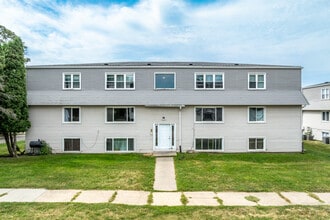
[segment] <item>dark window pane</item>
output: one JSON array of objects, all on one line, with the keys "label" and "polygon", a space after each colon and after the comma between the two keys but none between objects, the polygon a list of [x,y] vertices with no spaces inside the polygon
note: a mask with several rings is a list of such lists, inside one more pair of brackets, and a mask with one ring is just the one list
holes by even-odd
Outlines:
[{"label": "dark window pane", "polygon": [[196,75],[196,88],[204,88],[204,76],[202,75]]},{"label": "dark window pane", "polygon": [[256,108],[249,108],[249,121],[256,121]]},{"label": "dark window pane", "polygon": [[215,109],[213,108],[203,108],[203,121],[215,121]]},{"label": "dark window pane", "polygon": [[264,109],[262,108],[257,108],[256,111],[256,121],[264,121]]},{"label": "dark window pane", "polygon": [[196,150],[201,150],[202,148],[202,139],[196,139],[196,144],[195,142],[196,146]]},{"label": "dark window pane", "polygon": [[118,139],[114,139],[114,151],[127,151],[127,139],[125,138],[116,138]]},{"label": "dark window pane", "polygon": [[216,112],[217,120],[218,121],[222,121],[222,116],[223,112],[222,114],[222,108],[216,108],[217,114]]},{"label": "dark window pane", "polygon": [[214,148],[214,139],[208,139],[208,148],[209,150],[213,150]]},{"label": "dark window pane", "polygon": [[134,88],[134,79],[133,74],[127,74],[126,77],[126,88]]},{"label": "dark window pane", "polygon": [[111,122],[114,121],[113,118],[113,108],[107,108],[107,122]]},{"label": "dark window pane", "polygon": [[134,139],[133,138],[129,138],[128,141],[128,151],[134,151]]},{"label": "dark window pane", "polygon": [[216,145],[215,149],[220,150],[222,150],[222,139],[216,139]]},{"label": "dark window pane", "polygon": [[127,109],[125,108],[114,108],[114,121],[127,121]]},{"label": "dark window pane", "polygon": [[202,121],[202,108],[196,108],[195,112],[196,110],[196,121]]},{"label": "dark window pane", "polygon": [[215,75],[215,88],[223,88],[223,79],[222,75]]},{"label": "dark window pane", "polygon": [[205,83],[206,88],[213,88],[213,75],[206,75],[206,85]]},{"label": "dark window pane", "polygon": [[256,149],[256,139],[252,138],[250,138],[249,141],[249,149],[253,149],[251,150]]},{"label": "dark window pane", "polygon": [[208,146],[208,139],[202,139],[202,148],[203,150],[207,150]]},{"label": "dark window pane", "polygon": [[65,108],[64,111],[64,121],[67,122],[71,122],[72,118],[71,117],[71,108]]},{"label": "dark window pane", "polygon": [[79,108],[73,108],[72,111],[72,121],[75,122],[79,122],[80,120],[80,113]]},{"label": "dark window pane", "polygon": [[174,89],[175,87],[175,78],[174,74],[156,74],[155,77],[156,78],[155,82],[156,86],[155,84],[156,89]]},{"label": "dark window pane", "polygon": [[112,145],[112,140],[113,139],[109,138],[107,139],[106,140],[106,150],[108,151],[112,151],[113,150]]},{"label": "dark window pane", "polygon": [[256,75],[249,75],[249,88],[256,88]]},{"label": "dark window pane", "polygon": [[257,141],[257,145],[256,149],[263,149],[264,147],[264,139],[260,138],[258,138]]},{"label": "dark window pane", "polygon": [[128,121],[134,121],[134,108],[128,108]]},{"label": "dark window pane", "polygon": [[80,151],[80,139],[64,139],[64,151]]}]

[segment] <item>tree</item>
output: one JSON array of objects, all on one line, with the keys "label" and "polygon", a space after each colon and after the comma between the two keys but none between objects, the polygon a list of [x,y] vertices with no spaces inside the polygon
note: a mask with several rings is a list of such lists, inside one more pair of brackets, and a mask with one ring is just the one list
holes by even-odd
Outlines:
[{"label": "tree", "polygon": [[26,48],[21,39],[12,32],[4,27],[0,25],[0,123],[0,131],[5,138],[8,151],[10,156],[17,157],[16,146],[16,134],[19,132],[24,132],[30,127],[30,123],[28,119],[28,110],[26,93],[25,68],[25,62],[27,61],[24,56]]}]

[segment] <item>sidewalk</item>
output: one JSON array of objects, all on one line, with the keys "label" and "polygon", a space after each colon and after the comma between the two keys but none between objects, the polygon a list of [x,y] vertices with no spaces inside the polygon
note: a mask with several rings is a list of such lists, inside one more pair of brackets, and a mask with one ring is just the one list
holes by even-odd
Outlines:
[{"label": "sidewalk", "polygon": [[[190,206],[272,206],[302,205],[330,205],[330,193],[315,193],[293,192],[283,192],[279,193],[271,192],[159,192],[115,190],[57,190],[35,189],[0,189],[0,202],[51,202],[100,203],[122,204],[131,205],[141,205],[164,206],[181,206],[185,205]],[[316,195],[321,201],[314,199]]]}]

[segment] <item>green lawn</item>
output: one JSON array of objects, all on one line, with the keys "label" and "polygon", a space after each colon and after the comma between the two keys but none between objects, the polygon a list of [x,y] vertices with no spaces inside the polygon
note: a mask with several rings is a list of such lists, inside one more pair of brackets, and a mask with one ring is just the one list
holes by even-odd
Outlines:
[{"label": "green lawn", "polygon": [[[155,159],[151,157],[147,157],[139,154],[56,154],[58,155],[36,156],[29,156],[25,155],[18,158],[0,157],[0,162],[1,166],[0,173],[0,188],[11,188],[15,187],[20,188],[26,187],[54,189],[114,189],[137,190],[152,190],[153,186],[154,170]],[[0,148],[4,148],[4,145],[0,145]]]},{"label": "green lawn", "polygon": [[183,158],[177,157],[175,162],[178,190],[187,191],[283,191],[299,191],[322,192],[330,192],[330,145],[325,145],[319,142],[315,142],[309,141],[304,144],[306,151],[304,154],[298,153],[258,153],[223,154],[210,154],[206,153],[196,154],[185,154]]},{"label": "green lawn", "polygon": [[315,219],[320,220],[325,219],[329,219],[330,206],[297,206],[275,207],[162,207],[140,206],[131,206],[106,204],[86,204],[64,203],[1,203],[0,208],[0,219],[63,219],[67,220],[80,219],[148,219],[205,219],[289,219]]}]

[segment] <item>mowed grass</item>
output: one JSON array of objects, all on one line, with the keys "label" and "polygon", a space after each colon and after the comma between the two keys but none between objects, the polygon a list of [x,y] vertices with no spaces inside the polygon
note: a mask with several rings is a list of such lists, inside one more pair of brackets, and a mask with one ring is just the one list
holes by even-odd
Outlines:
[{"label": "mowed grass", "polygon": [[65,203],[1,203],[0,210],[0,219],[63,219],[67,220],[82,219],[144,219],[175,219],[231,219],[315,219],[320,220],[325,219],[329,219],[330,206],[297,206],[275,207],[183,207],[163,207],[141,206],[135,206],[115,205],[106,203],[102,204],[87,204]]},{"label": "mowed grass", "polygon": [[[139,154],[56,154],[58,155],[35,156],[29,156],[25,155],[18,158],[13,158],[2,156],[0,158],[0,188],[35,188],[58,189],[114,189],[137,190],[152,190],[154,174],[154,169],[155,159],[151,157],[147,157]],[[5,145],[0,145],[2,153]]]},{"label": "mowed grass", "polygon": [[208,153],[192,154],[184,154],[182,159],[180,156],[175,159],[176,176],[178,190],[183,191],[251,191],[255,192],[260,191],[273,191],[277,192],[284,191],[330,192],[330,145],[326,145],[316,141],[309,141],[304,143],[306,152],[304,154],[298,153],[251,153],[229,154],[212,154]]}]

